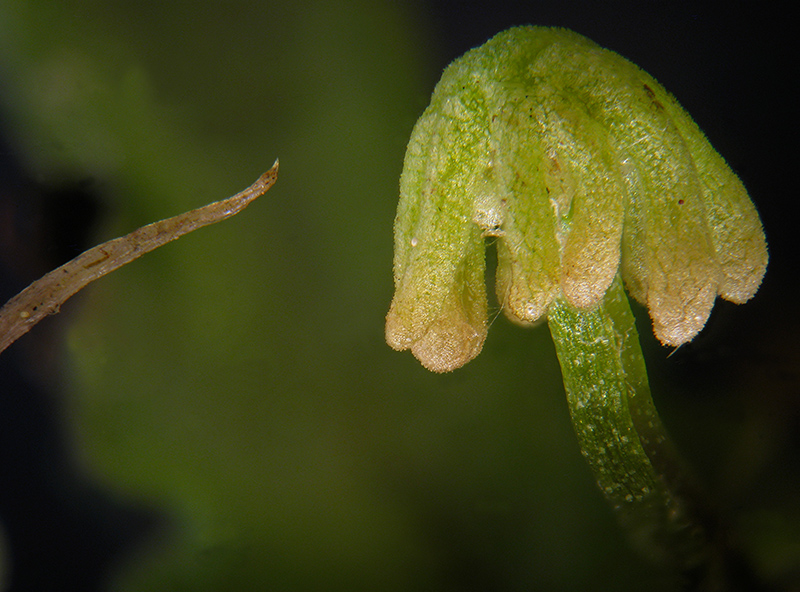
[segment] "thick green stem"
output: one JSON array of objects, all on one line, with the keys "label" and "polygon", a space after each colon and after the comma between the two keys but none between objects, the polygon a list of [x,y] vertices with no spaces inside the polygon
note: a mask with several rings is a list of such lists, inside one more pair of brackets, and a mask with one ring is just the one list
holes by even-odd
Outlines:
[{"label": "thick green stem", "polygon": [[577,309],[562,299],[555,302],[549,313],[548,321],[560,363],[571,415],[583,454],[587,460],[603,493],[612,505],[637,547],[659,562],[682,572],[707,571],[714,555],[711,542],[717,530],[706,519],[696,499],[687,488],[674,452],[652,402],[643,358],[634,321],[621,281],[617,277],[599,306],[588,310]]}]

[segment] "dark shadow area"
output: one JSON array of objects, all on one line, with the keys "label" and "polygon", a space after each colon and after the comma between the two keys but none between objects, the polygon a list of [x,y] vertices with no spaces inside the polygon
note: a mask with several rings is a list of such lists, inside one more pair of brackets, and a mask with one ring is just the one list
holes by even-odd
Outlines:
[{"label": "dark shadow area", "polygon": [[[161,520],[154,511],[132,505],[95,486],[78,468],[73,458],[59,391],[59,330],[66,318],[53,317],[0,355],[0,525],[5,541],[8,592],[39,591],[99,591],[111,566],[123,558],[124,553],[152,532]],[[3,303],[35,279],[83,251],[100,210],[98,201],[89,190],[89,182],[65,185],[54,189],[41,186],[31,180],[15,159],[13,149],[0,139],[0,297]]]}]

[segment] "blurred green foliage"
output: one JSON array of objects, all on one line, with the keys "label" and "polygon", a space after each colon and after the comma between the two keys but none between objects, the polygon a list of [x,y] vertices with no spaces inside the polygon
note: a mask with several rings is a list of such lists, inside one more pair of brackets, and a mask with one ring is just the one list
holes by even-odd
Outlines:
[{"label": "blurred green foliage", "polygon": [[0,73],[7,124],[32,169],[44,178],[62,175],[93,180],[110,213],[96,242],[233,193],[247,186],[279,156],[282,170],[276,186],[242,215],[173,243],[93,285],[73,308],[77,313],[65,339],[69,367],[66,394],[75,453],[94,480],[131,503],[152,505],[170,517],[169,526],[134,556],[124,557],[109,584],[111,590],[614,590],[668,590],[671,585],[629,551],[580,456],[567,411],[558,367],[546,328],[522,331],[498,317],[482,355],[462,371],[441,376],[424,371],[410,355],[394,353],[384,343],[383,326],[392,291],[392,227],[405,145],[438,74],[424,57],[437,49],[419,6],[393,2],[252,2],[89,0],[75,3],[5,0],[0,7]]}]

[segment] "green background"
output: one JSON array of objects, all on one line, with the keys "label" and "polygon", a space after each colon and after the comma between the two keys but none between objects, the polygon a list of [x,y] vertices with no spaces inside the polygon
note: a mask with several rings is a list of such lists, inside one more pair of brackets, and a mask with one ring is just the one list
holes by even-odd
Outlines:
[{"label": "green background", "polygon": [[[498,317],[483,353],[467,367],[449,375],[428,374],[408,353],[393,352],[383,341],[383,322],[392,294],[392,226],[405,144],[444,64],[471,46],[452,48],[445,6],[435,19],[428,4],[388,2],[212,2],[88,1],[73,3],[6,0],[0,6],[0,75],[5,128],[35,179],[88,179],[101,198],[104,214],[93,243],[240,191],[280,157],[278,184],[238,217],[181,239],[100,281],[67,306],[61,342],[60,407],[75,468],[113,500],[160,515],[159,525],[131,551],[118,557],[106,577],[109,590],[671,590],[675,583],[639,559],[617,528],[581,457],[569,419],[556,358],[545,327],[525,331]],[[797,350],[785,325],[770,313],[785,291],[765,285],[765,303],[720,307],[706,336],[671,358],[653,341],[645,314],[637,309],[656,400],[665,422],[764,578],[786,583],[796,576],[800,559],[800,475],[793,421],[797,422]],[[757,204],[769,211],[768,196],[753,195]]]}]

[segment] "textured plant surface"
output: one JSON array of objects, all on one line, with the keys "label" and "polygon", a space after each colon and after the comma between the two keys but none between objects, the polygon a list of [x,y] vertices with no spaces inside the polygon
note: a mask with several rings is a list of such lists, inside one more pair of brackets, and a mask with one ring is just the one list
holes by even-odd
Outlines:
[{"label": "textured plant surface", "polygon": [[567,30],[521,26],[504,32],[451,64],[435,89],[432,102],[415,127],[406,156],[395,228],[395,294],[386,322],[387,342],[396,349],[410,349],[429,370],[448,371],[467,363],[480,352],[488,329],[484,242],[491,236],[498,248],[497,297],[509,318],[528,324],[547,316],[561,367],[571,416],[582,450],[601,489],[633,541],[646,554],[680,575],[692,589],[729,589],[735,578],[727,568],[739,559],[688,484],[652,402],[638,337],[620,276],[636,299],[648,306],[656,336],[665,344],[678,346],[690,340],[703,328],[717,296],[743,303],[757,291],[767,265],[766,243],[759,217],[742,184],[675,100],[651,77],[626,60]]},{"label": "textured plant surface", "polygon": [[[262,201],[235,219],[175,242],[96,283],[0,356],[0,362],[38,376],[43,359],[26,364],[22,355],[58,327],[61,374],[43,413],[57,429],[27,429],[23,404],[4,408],[3,450],[24,473],[6,472],[1,492],[18,491],[33,511],[12,514],[27,526],[23,532],[35,576],[50,578],[50,590],[97,588],[67,585],[66,576],[88,572],[87,554],[111,548],[106,534],[129,532],[131,508],[155,513],[163,527],[131,553],[116,552],[102,578],[104,589],[119,591],[339,590],[428,591],[476,589],[674,591],[668,580],[629,550],[579,454],[551,338],[546,330],[522,331],[499,317],[481,357],[455,374],[435,375],[384,345],[383,322],[391,295],[391,227],[397,204],[397,181],[407,140],[447,56],[480,42],[509,23],[537,20],[539,8],[512,2],[519,14],[499,24],[484,17],[470,37],[450,35],[468,12],[448,8],[438,24],[416,3],[355,0],[343,3],[232,0],[222,11],[216,2],[160,3],[120,0],[57,3],[0,1],[0,67],[4,123],[37,179],[87,181],[103,205],[95,243],[194,206],[210,197],[231,195],[280,154],[282,178]],[[798,364],[755,361],[750,341],[735,348],[744,359],[709,391],[707,382],[665,380],[664,366],[684,365],[695,346],[683,348],[650,377],[680,443],[711,480],[714,492],[744,526],[738,533],[759,552],[769,573],[789,573],[797,563],[797,474],[787,434],[773,421],[789,417],[765,405],[764,373],[781,381]],[[782,177],[766,141],[740,141],[739,132],[776,116],[751,117],[738,84],[765,87],[760,59],[771,43],[744,43],[714,15],[653,6],[665,18],[643,20],[651,4],[630,3],[631,10],[611,11],[601,3],[578,12],[559,1],[540,4],[557,21],[587,32],[605,28],[607,43],[666,68],[689,86],[677,94],[687,105],[726,96],[709,120],[736,123],[713,134],[734,149],[725,157],[748,165],[748,186],[765,205],[772,202],[760,179]],[[781,321],[753,330],[776,350],[791,342],[794,328],[774,306]],[[5,583],[14,584],[18,540],[2,516]],[[3,402],[37,400],[3,381]],[[58,457],[34,465],[29,456],[60,442]],[[675,59],[665,35],[681,35]],[[770,309],[769,291],[757,298]],[[657,346],[644,335],[645,353]],[[1,253],[23,259],[23,250]]]},{"label": "textured plant surface", "polygon": [[749,299],[759,286],[767,264],[766,245],[759,218],[741,182],[678,103],[651,76],[616,54],[568,30],[522,26],[504,32],[450,64],[436,88],[431,103],[415,127],[407,151],[395,230],[395,295],[387,321],[387,341],[397,349],[411,349],[427,368],[443,372],[461,366],[480,352],[487,332],[487,308],[484,284],[484,237],[497,237],[498,261],[496,291],[504,313],[521,322],[540,320],[559,294],[577,308],[596,306],[619,270],[631,295],[648,306],[656,335],[664,344],[679,345],[692,339],[706,322],[717,294],[738,304]]}]

